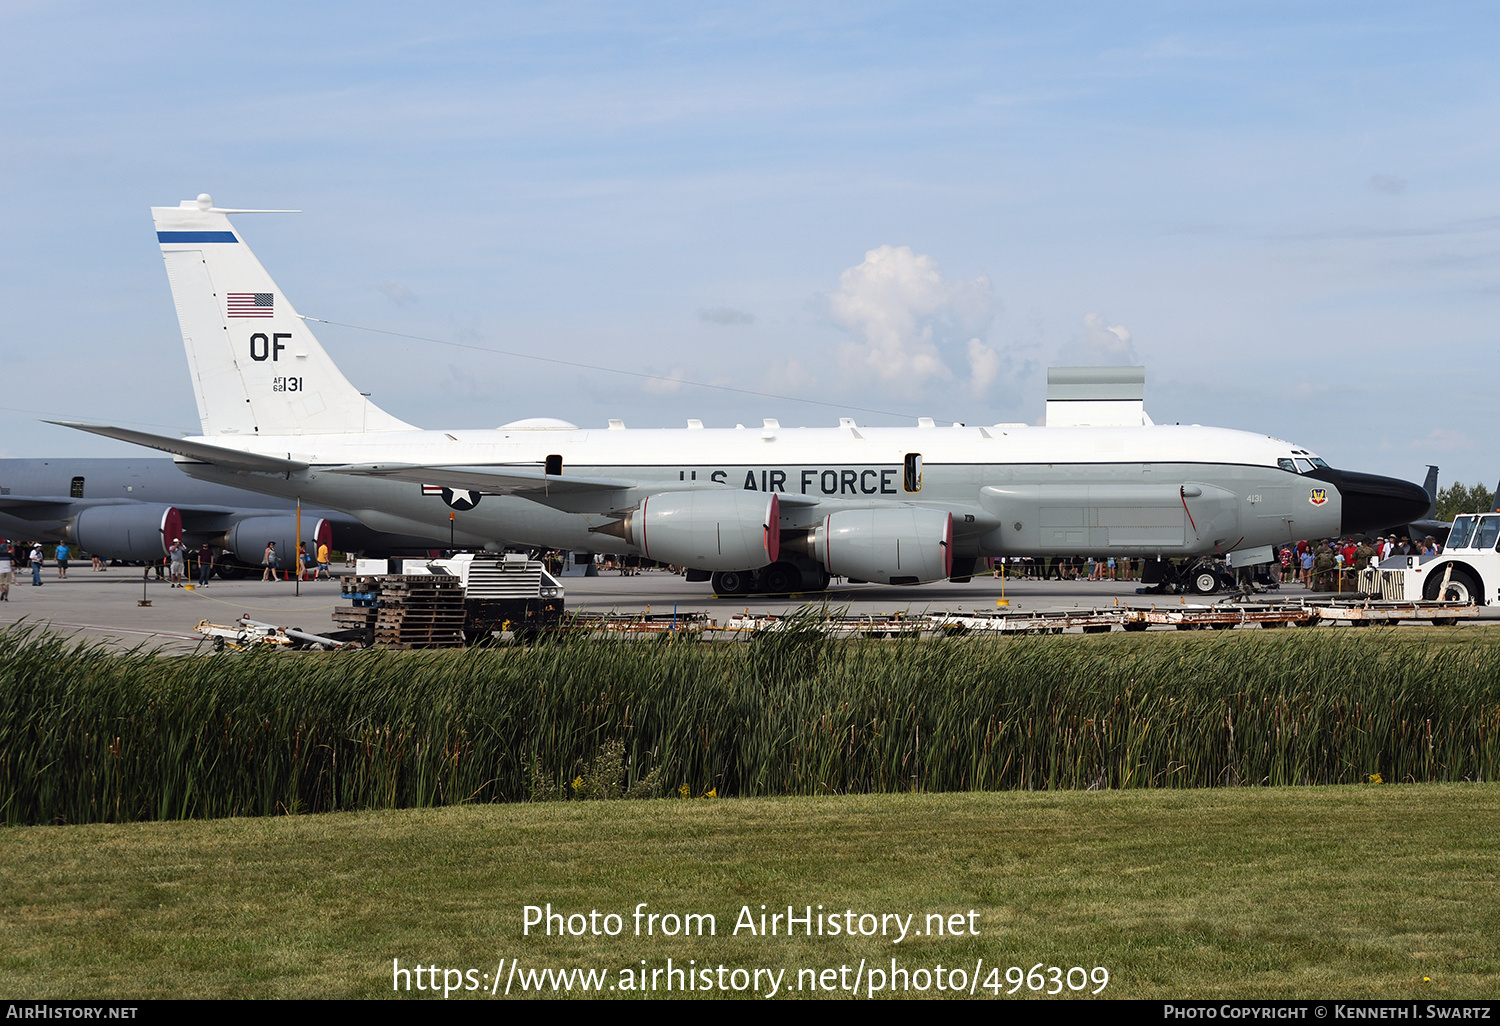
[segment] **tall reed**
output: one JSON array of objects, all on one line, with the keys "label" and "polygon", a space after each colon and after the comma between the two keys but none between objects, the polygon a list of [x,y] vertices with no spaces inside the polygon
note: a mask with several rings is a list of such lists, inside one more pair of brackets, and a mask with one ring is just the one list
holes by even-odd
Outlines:
[{"label": "tall reed", "polygon": [[799,628],[735,645],[570,640],[531,648],[422,653],[259,653],[170,658],[141,651],[121,656],[23,628],[0,632],[0,819],[9,824],[164,819],[525,800],[536,768],[563,785],[609,741],[623,741],[629,781],[659,767],[666,791],[750,795],[1003,789],[1189,787],[1401,781],[1493,780],[1500,776],[1500,636],[1455,644],[1418,632],[1335,631],[1229,632],[1214,636],[1133,636],[835,642]]}]

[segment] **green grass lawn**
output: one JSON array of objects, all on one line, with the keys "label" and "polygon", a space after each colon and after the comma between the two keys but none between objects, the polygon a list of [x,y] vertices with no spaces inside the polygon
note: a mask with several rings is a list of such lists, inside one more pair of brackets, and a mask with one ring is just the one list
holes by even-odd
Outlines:
[{"label": "green grass lawn", "polygon": [[[1483,785],[908,795],[775,799],[576,802],[272,818],[4,829],[0,838],[0,997],[378,997],[392,994],[393,963],[468,970],[487,988],[497,968],[599,968],[616,984],[622,971],[682,966],[782,970],[781,995],[798,997],[798,971],[867,967],[974,971],[1005,993],[1009,966],[1106,967],[1105,997],[1493,997],[1500,988],[1500,787]],[[743,905],[758,917],[761,907],[824,905],[824,913],[914,914],[910,929],[921,930],[928,915],[976,912],[977,937],[767,937],[732,931]],[[565,913],[619,913],[620,936],[522,936],[524,906],[548,904]],[[636,937],[631,912],[642,902],[654,913],[713,913],[718,930],[713,937]]]}]

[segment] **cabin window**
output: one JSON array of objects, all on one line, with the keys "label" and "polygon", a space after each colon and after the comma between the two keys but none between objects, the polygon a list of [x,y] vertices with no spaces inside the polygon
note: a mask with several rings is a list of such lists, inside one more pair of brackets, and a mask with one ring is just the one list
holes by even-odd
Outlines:
[{"label": "cabin window", "polygon": [[84,485],[85,481],[84,477],[72,477],[70,488],[70,497],[76,499],[80,499],[84,497]]},{"label": "cabin window", "polygon": [[1474,516],[1460,516],[1455,519],[1445,549],[1467,548],[1471,537],[1476,520]]},{"label": "cabin window", "polygon": [[904,476],[903,485],[906,492],[912,493],[921,491],[922,475],[922,458],[920,453],[910,453],[905,455],[904,466]]},{"label": "cabin window", "polygon": [[554,454],[546,456],[545,467],[545,473],[549,475],[558,476],[562,475],[563,460],[561,454]]},{"label": "cabin window", "polygon": [[1473,544],[1477,548],[1484,549],[1493,548],[1500,539],[1500,516],[1485,516],[1480,519],[1478,532]]}]

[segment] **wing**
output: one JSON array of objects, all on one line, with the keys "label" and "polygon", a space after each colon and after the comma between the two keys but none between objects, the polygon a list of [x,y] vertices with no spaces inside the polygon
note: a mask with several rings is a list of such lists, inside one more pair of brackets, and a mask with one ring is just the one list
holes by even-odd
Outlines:
[{"label": "wing", "polygon": [[[478,491],[485,494],[512,495],[566,512],[611,514],[631,509],[648,493],[685,490],[666,486],[645,486],[633,479],[553,475],[523,467],[396,464],[365,464],[331,468],[327,472],[355,476],[381,478]],[[810,506],[818,504],[815,498],[777,493],[784,505]],[[721,490],[732,486],[699,484],[695,490]]]},{"label": "wing", "polygon": [[52,496],[34,496],[0,495],[0,511],[17,519],[41,521],[62,519],[70,515],[74,500],[68,497]]},{"label": "wing", "polygon": [[517,496],[568,512],[609,512],[628,508],[639,501],[631,495],[638,482],[626,479],[549,475],[542,471],[506,466],[467,466],[400,464],[360,464],[327,469],[328,473],[386,479],[475,491],[488,494]]}]

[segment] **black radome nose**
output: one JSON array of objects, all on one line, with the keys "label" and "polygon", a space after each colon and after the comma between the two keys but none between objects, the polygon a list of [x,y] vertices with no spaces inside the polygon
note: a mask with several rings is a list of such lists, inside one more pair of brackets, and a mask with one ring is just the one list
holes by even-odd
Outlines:
[{"label": "black radome nose", "polygon": [[1326,481],[1338,489],[1342,500],[1341,533],[1348,536],[1406,524],[1428,517],[1433,509],[1433,500],[1420,485],[1398,479],[1356,472],[1321,468],[1308,475]]}]

